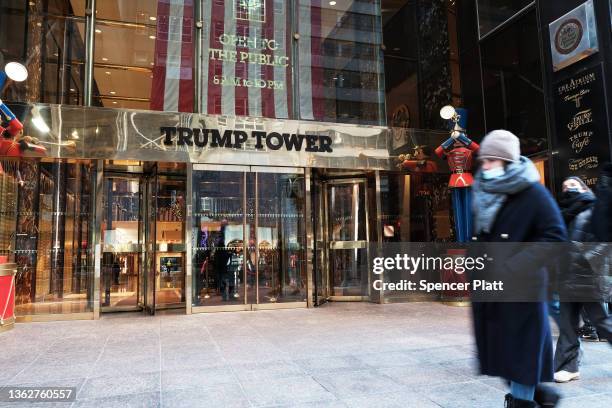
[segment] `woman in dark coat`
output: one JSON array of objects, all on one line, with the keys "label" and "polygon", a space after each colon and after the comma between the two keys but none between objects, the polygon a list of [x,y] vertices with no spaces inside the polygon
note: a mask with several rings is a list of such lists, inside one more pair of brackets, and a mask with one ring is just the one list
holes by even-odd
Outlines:
[{"label": "woman in dark coat", "polygon": [[582,180],[576,177],[570,177],[564,181],[560,203],[564,220],[567,226],[571,243],[569,261],[560,267],[558,283],[560,297],[559,336],[555,353],[555,381],[563,383],[579,378],[580,342],[578,334],[581,310],[583,309],[591,322],[596,328],[598,336],[612,343],[612,318],[608,314],[605,303],[610,301],[611,288],[609,243],[597,242],[592,227],[601,221],[593,217],[593,208],[596,201],[595,196]]},{"label": "woman in dark coat", "polygon": [[[546,302],[547,282],[546,267],[553,253],[540,245],[523,246],[517,250],[517,245],[497,245],[503,253],[511,248],[515,253],[505,259],[494,257],[491,266],[484,270],[485,275],[492,269],[506,277],[506,286],[520,284],[518,276],[527,277],[534,292],[530,294],[532,302],[514,301],[513,295],[522,292],[506,293],[505,302],[473,302],[474,327],[481,373],[501,377],[510,382],[510,393],[506,395],[506,407],[535,407],[534,397],[539,383],[553,381],[553,349]],[[538,171],[530,160],[520,155],[520,143],[516,136],[506,130],[496,130],[486,136],[481,145],[479,155],[481,169],[476,173],[473,188],[474,234],[473,240],[483,242],[566,242],[566,230],[558,208],[550,193],[541,185]],[[555,394],[553,404],[559,399]]]}]

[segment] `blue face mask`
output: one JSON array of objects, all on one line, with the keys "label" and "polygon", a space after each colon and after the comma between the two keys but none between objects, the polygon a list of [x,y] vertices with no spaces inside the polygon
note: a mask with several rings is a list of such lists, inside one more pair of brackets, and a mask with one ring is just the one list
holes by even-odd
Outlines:
[{"label": "blue face mask", "polygon": [[491,169],[482,171],[482,178],[486,180],[494,179],[502,176],[506,173],[504,167],[496,167]]}]

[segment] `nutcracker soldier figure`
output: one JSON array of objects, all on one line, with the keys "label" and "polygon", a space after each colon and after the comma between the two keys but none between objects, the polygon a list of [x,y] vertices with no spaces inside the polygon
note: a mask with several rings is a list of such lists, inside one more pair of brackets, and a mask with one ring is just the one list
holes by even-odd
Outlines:
[{"label": "nutcracker soldier figure", "polygon": [[449,105],[441,109],[440,114],[442,118],[449,121],[451,136],[436,149],[435,153],[442,159],[446,159],[452,173],[448,184],[451,190],[457,242],[467,242],[471,234],[471,196],[470,187],[473,181],[471,170],[473,156],[479,150],[479,145],[466,136],[467,118],[467,111],[461,108],[456,109]]},{"label": "nutcracker soldier figure", "polygon": [[[47,151],[45,147],[39,145],[39,141],[31,136],[24,136],[23,131],[23,125],[9,107],[0,100],[0,157],[44,156]],[[28,73],[26,67],[19,63],[15,62],[8,62],[0,73],[0,96],[6,86],[12,82],[21,82],[28,78]],[[4,59],[0,52],[0,63]],[[0,166],[0,173],[4,170]]]},{"label": "nutcracker soldier figure", "polygon": [[24,136],[23,131],[23,125],[9,108],[0,99],[0,157],[44,156],[47,150],[44,146],[40,146],[38,140],[30,136]]},{"label": "nutcracker soldier figure", "polygon": [[399,155],[399,168],[411,171],[411,172],[432,173],[436,173],[438,170],[436,163],[432,160],[430,160],[430,155],[431,149],[425,145],[418,145],[414,147],[414,152],[411,154],[403,155]]}]

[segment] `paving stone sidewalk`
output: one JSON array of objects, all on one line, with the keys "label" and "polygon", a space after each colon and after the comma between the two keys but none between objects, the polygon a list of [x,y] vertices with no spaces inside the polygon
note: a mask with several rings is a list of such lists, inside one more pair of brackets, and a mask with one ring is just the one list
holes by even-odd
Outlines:
[{"label": "paving stone sidewalk", "polygon": [[[417,303],[382,305],[363,303],[335,303],[312,309],[219,313],[215,314],[143,316],[115,314],[96,321],[76,321],[20,324],[12,331],[0,335],[0,386],[73,386],[78,389],[75,403],[35,404],[0,403],[4,407],[187,407],[445,407],[453,408],[502,407],[506,388],[498,379],[479,376],[477,372],[469,309],[433,303]],[[612,348],[604,343],[586,343],[582,380],[557,386],[566,397],[560,407],[612,407]]]}]

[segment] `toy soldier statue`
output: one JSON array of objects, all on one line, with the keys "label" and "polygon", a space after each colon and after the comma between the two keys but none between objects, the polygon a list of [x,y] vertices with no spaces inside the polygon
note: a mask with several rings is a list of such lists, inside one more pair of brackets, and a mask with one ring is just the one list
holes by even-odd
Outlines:
[{"label": "toy soldier statue", "polygon": [[449,105],[442,108],[440,112],[441,117],[449,121],[451,136],[436,149],[435,153],[441,158],[446,159],[452,174],[448,184],[451,190],[457,240],[459,242],[467,242],[471,233],[471,198],[470,187],[473,182],[471,170],[473,156],[479,150],[479,145],[466,136],[467,118],[467,111],[461,108],[456,109]]}]

